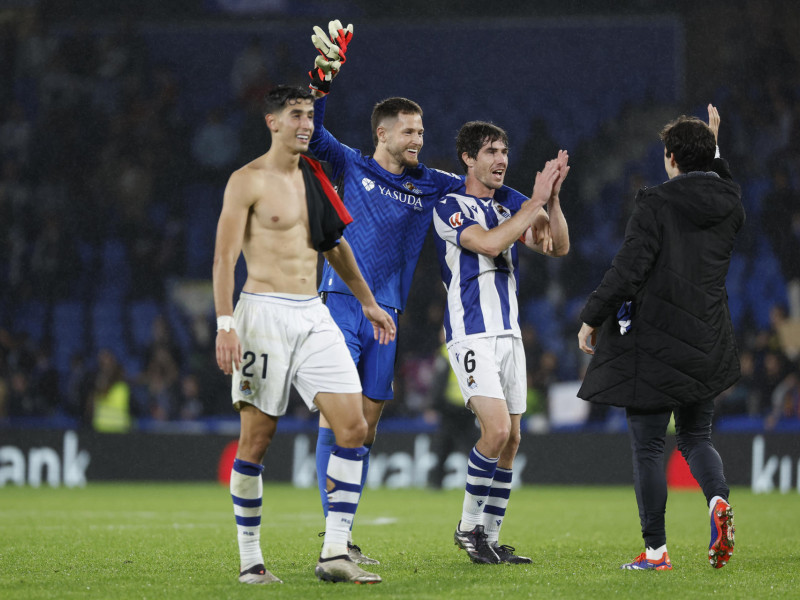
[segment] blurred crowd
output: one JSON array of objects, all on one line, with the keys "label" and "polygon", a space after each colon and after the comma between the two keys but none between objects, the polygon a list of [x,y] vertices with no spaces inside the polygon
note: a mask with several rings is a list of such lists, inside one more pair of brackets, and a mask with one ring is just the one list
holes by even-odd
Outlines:
[{"label": "blurred crowd", "polygon": [[[230,67],[229,101],[213,108],[198,123],[187,120],[185,91],[173,66],[153,60],[134,20],[101,29],[77,21],[64,28],[42,20],[36,11],[24,10],[0,23],[0,422],[24,425],[48,417],[105,431],[126,431],[137,423],[187,421],[231,415],[227,381],[214,364],[213,310],[190,311],[171,294],[175,281],[210,278],[213,229],[228,173],[266,150],[267,139],[258,100],[275,82],[304,83],[304,70],[294,64],[284,48],[254,34]],[[768,429],[800,421],[800,63],[798,49],[780,22],[762,19],[748,24],[744,17],[730,27],[741,39],[726,58],[731,69],[707,85],[722,115],[721,147],[743,189],[747,219],[729,275],[729,292],[742,363],[742,380],[718,399],[719,418],[740,418]],[[636,189],[664,179],[657,130],[639,128],[654,107],[631,106],[570,152],[576,165],[564,190],[564,208],[573,241],[571,256],[553,262],[522,253],[520,302],[529,373],[529,422],[546,424],[552,384],[579,380],[587,362],[577,349],[578,316],[584,299],[599,281],[620,243]],[[395,397],[384,414],[436,421],[443,412],[440,336],[444,296],[430,239],[416,274],[408,309],[401,318]],[[558,150],[558,134],[537,120],[513,157],[520,164],[541,164]],[[641,146],[642,152],[592,172],[593,157]],[[689,92],[685,106],[659,106],[668,119],[684,111],[702,115],[703,100]],[[590,411],[587,423],[601,427],[614,421],[613,411]],[[216,198],[204,209],[196,206],[197,189]],[[524,190],[530,185],[523,177],[508,183]],[[308,414],[297,402],[299,418]]]}]

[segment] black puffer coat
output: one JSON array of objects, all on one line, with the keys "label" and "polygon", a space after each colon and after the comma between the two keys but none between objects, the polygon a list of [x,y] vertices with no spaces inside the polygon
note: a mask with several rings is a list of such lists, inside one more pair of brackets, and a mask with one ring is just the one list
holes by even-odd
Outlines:
[{"label": "black puffer coat", "polygon": [[[739,186],[732,182],[727,164],[716,158],[713,173],[693,173],[682,175],[655,187],[640,190],[626,232],[625,241],[599,286],[590,296],[581,314],[582,321],[598,329],[597,345],[578,396],[588,401],[647,410],[667,410],[712,398],[737,381],[740,375],[739,362],[727,301],[725,282],[735,237],[745,220]],[[622,336],[616,313],[627,299],[632,301],[631,331]]]}]

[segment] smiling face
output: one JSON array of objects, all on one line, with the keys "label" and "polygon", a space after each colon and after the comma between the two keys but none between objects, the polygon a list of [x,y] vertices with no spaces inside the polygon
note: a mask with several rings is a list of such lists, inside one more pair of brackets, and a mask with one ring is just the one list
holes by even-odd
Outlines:
[{"label": "smiling face", "polygon": [[503,186],[505,174],[508,166],[508,147],[502,139],[491,141],[486,141],[479,150],[476,157],[472,158],[465,151],[462,155],[462,160],[467,164],[467,179],[471,189],[482,193],[469,192],[479,196],[491,196],[493,191]]},{"label": "smiling face", "polygon": [[271,133],[273,144],[278,143],[286,147],[292,152],[301,153],[307,151],[310,139],[314,129],[313,119],[314,113],[313,99],[297,99],[295,100],[288,100],[282,110],[267,114],[265,118]]},{"label": "smiling face", "polygon": [[380,153],[386,155],[395,166],[402,168],[413,168],[419,165],[418,155],[423,145],[423,137],[424,131],[421,114],[400,112],[397,116],[385,119],[377,128],[376,132],[378,143],[376,150],[376,156]]}]

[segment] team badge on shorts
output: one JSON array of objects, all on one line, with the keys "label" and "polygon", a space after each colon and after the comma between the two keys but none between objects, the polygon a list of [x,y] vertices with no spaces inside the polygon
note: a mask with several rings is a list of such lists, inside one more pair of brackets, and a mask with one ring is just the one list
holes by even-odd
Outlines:
[{"label": "team badge on shorts", "polygon": [[478,386],[472,375],[470,375],[468,379],[467,384],[470,389],[474,389]]},{"label": "team badge on shorts", "polygon": [[253,394],[253,390],[251,389],[250,382],[245,380],[243,380],[240,384],[240,391],[246,396],[252,395]]}]

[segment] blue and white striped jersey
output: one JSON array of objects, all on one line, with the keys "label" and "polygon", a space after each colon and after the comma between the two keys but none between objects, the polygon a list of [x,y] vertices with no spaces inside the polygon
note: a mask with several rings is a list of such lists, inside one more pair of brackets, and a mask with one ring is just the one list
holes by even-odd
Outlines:
[{"label": "blue and white striped jersey", "polygon": [[492,198],[481,198],[459,193],[450,193],[437,204],[433,215],[436,247],[443,282],[447,291],[447,303],[444,322],[447,343],[470,337],[482,337],[502,335],[521,337],[518,310],[518,258],[516,242],[496,257],[491,258],[468,250],[460,245],[460,235],[466,228],[476,224],[488,230],[499,225],[518,211],[524,199],[508,198],[502,203]]},{"label": "blue and white striped jersey", "polygon": [[[385,170],[372,158],[340,142],[322,126],[327,98],[315,101],[314,131],[309,147],[316,157],[331,164],[334,181],[343,176],[343,183],[338,191],[354,221],[345,229],[344,236],[352,248],[360,270],[379,304],[404,311],[414,271],[430,224],[431,214],[438,201],[448,193],[463,190],[464,182],[462,177],[427,167],[421,163],[414,169],[406,168],[402,174],[396,175]],[[319,291],[352,294],[326,260]],[[520,193],[507,187],[495,192],[501,198],[507,197],[525,199]]]}]

